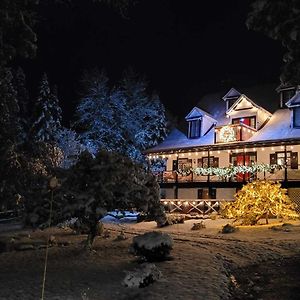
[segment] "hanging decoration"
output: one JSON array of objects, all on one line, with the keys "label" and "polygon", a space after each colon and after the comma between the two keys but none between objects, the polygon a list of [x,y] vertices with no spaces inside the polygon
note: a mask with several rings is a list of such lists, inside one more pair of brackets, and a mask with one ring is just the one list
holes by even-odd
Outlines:
[{"label": "hanging decoration", "polygon": [[200,167],[181,170],[180,169],[176,171],[178,175],[187,176],[191,174],[192,173],[196,175],[207,176],[216,176],[227,179],[238,174],[254,173],[267,172],[271,172],[277,169],[281,169],[283,167],[282,166],[275,164],[269,165],[271,164],[254,164],[250,165],[244,165],[224,167],[223,168],[219,167],[212,167],[204,168]]},{"label": "hanging decoration", "polygon": [[229,126],[225,126],[221,128],[219,133],[219,137],[222,142],[231,142],[236,141],[236,135],[234,130],[233,127]]}]

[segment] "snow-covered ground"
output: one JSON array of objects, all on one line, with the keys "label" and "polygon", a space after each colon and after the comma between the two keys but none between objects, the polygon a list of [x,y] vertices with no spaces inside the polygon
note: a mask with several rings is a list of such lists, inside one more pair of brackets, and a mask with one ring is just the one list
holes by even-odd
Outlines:
[{"label": "snow-covered ground", "polygon": [[[95,243],[95,252],[86,252],[82,250],[82,242],[86,237],[72,234],[70,230],[53,228],[43,231],[23,231],[1,233],[0,240],[10,239],[14,236],[14,242],[42,243],[48,234],[54,234],[57,244],[49,249],[45,299],[186,299],[231,299],[229,285],[235,269],[262,262],[275,261],[287,257],[292,257],[300,253],[300,222],[293,222],[293,226],[289,226],[287,231],[269,229],[270,225],[263,225],[252,227],[241,227],[237,232],[230,234],[221,234],[220,229],[229,221],[221,219],[204,221],[206,228],[196,231],[191,231],[192,224],[200,221],[190,220],[185,223],[157,229],[155,222],[144,222],[136,224],[105,224],[105,228],[110,231],[110,238],[98,237]],[[0,299],[39,299],[41,294],[41,288],[45,254],[45,248],[37,250],[15,251],[0,253]],[[135,235],[151,230],[160,230],[171,234],[174,241],[174,248],[172,252],[173,260],[155,263],[163,275],[161,280],[143,289],[132,289],[124,287],[121,283],[125,276],[125,272],[137,268],[137,263],[132,255],[127,251],[132,239]],[[115,239],[123,229],[128,239],[124,240]]]}]

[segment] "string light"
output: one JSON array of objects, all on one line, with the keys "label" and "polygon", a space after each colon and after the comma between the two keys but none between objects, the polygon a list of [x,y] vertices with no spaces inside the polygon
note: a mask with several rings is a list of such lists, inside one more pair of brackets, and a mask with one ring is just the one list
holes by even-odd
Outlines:
[{"label": "string light", "polygon": [[263,151],[265,151],[265,148],[260,149]]},{"label": "string light", "polygon": [[218,154],[222,153],[219,151],[221,150],[216,151],[218,152]]},{"label": "string light", "polygon": [[187,154],[190,156],[191,156],[191,153]]},{"label": "string light", "polygon": [[274,151],[274,147],[272,147],[271,150]]}]

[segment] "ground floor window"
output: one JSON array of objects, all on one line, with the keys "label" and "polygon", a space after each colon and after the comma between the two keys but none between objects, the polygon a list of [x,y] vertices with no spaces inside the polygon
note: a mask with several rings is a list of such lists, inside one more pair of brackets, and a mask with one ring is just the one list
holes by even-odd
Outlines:
[{"label": "ground floor window", "polygon": [[219,167],[219,159],[218,157],[210,156],[209,158],[207,157],[203,157],[199,159],[198,158],[197,166],[200,167],[206,168],[211,167]]},{"label": "ground floor window", "polygon": [[285,156],[285,152],[283,151],[279,152],[277,152],[270,154],[270,164],[276,164],[284,167],[285,165],[285,159],[286,161],[286,166],[289,168],[294,169],[298,169],[298,153],[296,152],[287,151]]}]

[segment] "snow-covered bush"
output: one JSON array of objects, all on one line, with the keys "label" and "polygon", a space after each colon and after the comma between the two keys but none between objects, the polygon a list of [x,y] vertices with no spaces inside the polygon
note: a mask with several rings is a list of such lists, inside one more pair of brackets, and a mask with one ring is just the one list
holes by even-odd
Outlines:
[{"label": "snow-covered bush", "polygon": [[133,238],[133,242],[131,248],[132,252],[136,255],[140,256],[144,258],[148,261],[162,261],[168,259],[168,258],[173,247],[173,241],[170,235],[160,232],[154,231],[152,232],[148,232],[142,235],[137,236]]},{"label": "snow-covered bush", "polygon": [[145,287],[154,282],[159,280],[162,276],[162,274],[160,270],[153,264],[144,263],[138,268],[133,271],[127,272],[127,274],[123,281],[123,285],[126,287],[134,287],[141,288]]}]

